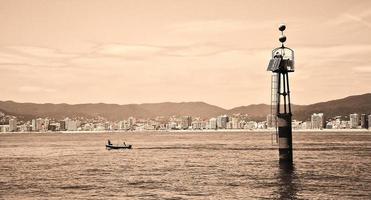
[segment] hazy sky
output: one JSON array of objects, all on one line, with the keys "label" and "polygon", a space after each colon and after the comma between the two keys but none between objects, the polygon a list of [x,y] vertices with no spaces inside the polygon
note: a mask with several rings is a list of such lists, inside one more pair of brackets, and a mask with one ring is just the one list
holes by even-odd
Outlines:
[{"label": "hazy sky", "polygon": [[271,49],[279,46],[277,26],[284,21],[287,25],[287,45],[296,51],[296,72],[291,75],[292,102],[296,104],[306,104],[370,92],[371,70],[371,0],[333,1],[281,1],[193,0],[147,0],[123,1],[103,0],[99,1],[23,0],[0,1],[0,100],[12,100],[20,102],[85,103],[94,103],[98,102],[123,104],[134,103],[201,101],[227,108],[256,103],[270,103],[270,73],[265,70],[270,57]]}]

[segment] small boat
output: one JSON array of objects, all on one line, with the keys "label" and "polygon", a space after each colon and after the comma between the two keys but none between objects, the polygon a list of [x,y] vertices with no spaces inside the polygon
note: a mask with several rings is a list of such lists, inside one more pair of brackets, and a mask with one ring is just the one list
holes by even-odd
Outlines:
[{"label": "small boat", "polygon": [[120,145],[106,144],[106,149],[110,150],[111,149],[132,149],[132,145]]},{"label": "small boat", "polygon": [[125,143],[121,145],[117,144],[117,145],[112,144],[110,140],[108,140],[108,144],[106,144],[106,149],[110,150],[111,149],[132,149],[132,145],[128,144],[130,145],[126,145]]}]

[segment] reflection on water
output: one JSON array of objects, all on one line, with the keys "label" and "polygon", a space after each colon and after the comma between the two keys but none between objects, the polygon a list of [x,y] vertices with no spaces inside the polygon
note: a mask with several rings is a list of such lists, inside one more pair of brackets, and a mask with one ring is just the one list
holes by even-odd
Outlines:
[{"label": "reflection on water", "polygon": [[278,185],[278,190],[279,198],[277,199],[297,199],[297,193],[299,186],[298,178],[296,177],[294,164],[292,162],[288,162],[282,161],[283,162],[279,162]]},{"label": "reflection on water", "polygon": [[[0,134],[0,199],[147,199],[314,199],[371,199],[371,133],[298,133],[293,135],[295,156],[294,161],[295,166],[282,163],[278,165],[278,150],[271,146],[270,133],[147,133],[67,134]],[[130,150],[109,151],[104,148],[108,138],[114,143],[125,141],[133,145],[134,149]]]}]

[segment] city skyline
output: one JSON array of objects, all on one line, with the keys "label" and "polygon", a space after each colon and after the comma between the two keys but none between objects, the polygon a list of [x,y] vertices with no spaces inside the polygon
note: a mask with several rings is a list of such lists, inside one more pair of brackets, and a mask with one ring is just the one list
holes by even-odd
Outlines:
[{"label": "city skyline", "polygon": [[[2,122],[8,121],[8,124],[0,123],[0,133],[4,132],[8,133],[13,132],[44,132],[67,131],[119,131],[155,131],[184,130],[192,130],[194,131],[209,130],[266,130],[275,131],[278,124],[274,115],[270,114],[266,115],[266,120],[253,120],[246,114],[220,115],[212,117],[208,119],[203,119],[199,117],[185,116],[172,116],[168,117],[160,116],[148,119],[131,117],[124,119],[114,121],[108,120],[103,117],[87,118],[81,117],[67,118],[56,120],[48,117],[44,118],[39,117],[28,121],[22,120],[18,122],[16,117],[9,115],[5,115],[0,112],[0,118]],[[348,129],[369,130],[371,119],[371,114],[361,114],[355,113],[349,114],[349,118],[346,116],[337,116],[325,118],[326,113],[312,113],[309,120],[302,121],[294,119],[291,126],[296,130],[307,130],[311,129],[318,130],[328,129],[333,130],[345,130],[350,131]]]},{"label": "city skyline", "polygon": [[[0,41],[0,63],[2,100],[12,100],[18,102],[53,103],[66,103],[73,104],[102,102],[119,104],[169,102],[183,102],[202,101],[228,109],[236,106],[263,103],[270,104],[270,77],[265,70],[269,60],[271,48],[279,46],[277,28],[278,24],[283,22],[287,24],[287,45],[296,50],[296,73],[291,77],[292,85],[293,103],[305,105],[351,95],[371,92],[365,83],[371,78],[370,62],[371,44],[369,37],[371,33],[371,3],[367,1],[329,1],[313,2],[299,1],[282,1],[280,5],[266,1],[262,2],[248,1],[160,1],[153,2],[143,1],[48,1],[2,1],[0,16],[4,19],[0,23],[2,30]],[[283,17],[280,6],[291,11]]]}]

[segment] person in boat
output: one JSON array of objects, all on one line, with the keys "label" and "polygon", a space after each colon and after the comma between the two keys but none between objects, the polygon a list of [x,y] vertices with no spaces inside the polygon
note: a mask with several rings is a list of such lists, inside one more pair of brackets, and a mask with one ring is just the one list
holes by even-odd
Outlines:
[{"label": "person in boat", "polygon": [[111,141],[109,139],[108,141],[108,145],[112,145]]}]

